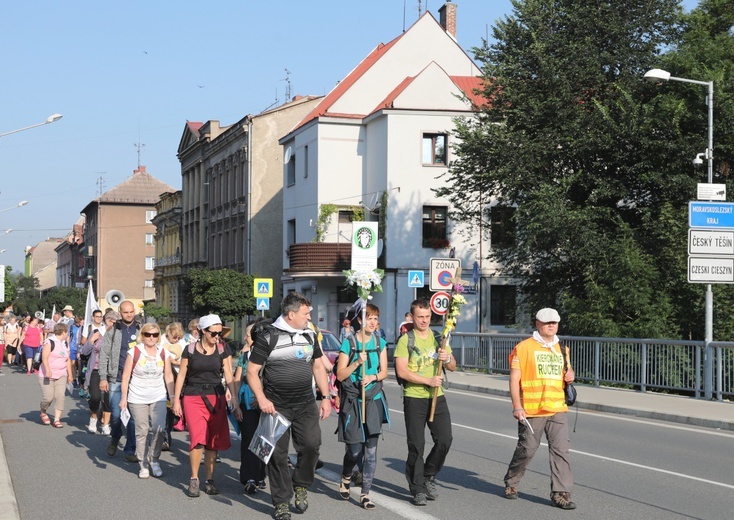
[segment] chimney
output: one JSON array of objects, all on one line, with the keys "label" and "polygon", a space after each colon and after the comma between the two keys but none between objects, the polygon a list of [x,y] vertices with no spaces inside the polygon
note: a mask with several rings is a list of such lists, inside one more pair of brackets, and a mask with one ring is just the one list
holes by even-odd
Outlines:
[{"label": "chimney", "polygon": [[133,175],[141,173],[147,173],[146,170],[146,166],[138,166],[138,169],[134,170],[134,171]]},{"label": "chimney", "polygon": [[448,0],[439,10],[440,20],[440,24],[449,35],[456,39],[456,14],[457,4],[452,3],[451,0]]}]

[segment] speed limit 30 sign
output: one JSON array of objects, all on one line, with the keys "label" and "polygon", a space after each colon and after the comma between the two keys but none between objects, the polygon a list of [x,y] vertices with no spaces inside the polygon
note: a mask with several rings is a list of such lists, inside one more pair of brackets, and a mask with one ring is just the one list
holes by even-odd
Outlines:
[{"label": "speed limit 30 sign", "polygon": [[433,294],[430,300],[430,305],[431,309],[435,314],[440,315],[445,315],[448,311],[450,300],[450,294],[444,291],[440,291]]}]

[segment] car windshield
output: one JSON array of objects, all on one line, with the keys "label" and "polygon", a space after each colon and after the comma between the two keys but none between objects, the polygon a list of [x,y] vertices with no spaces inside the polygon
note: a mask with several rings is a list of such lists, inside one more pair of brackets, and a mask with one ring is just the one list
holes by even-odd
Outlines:
[{"label": "car windshield", "polygon": [[321,344],[324,351],[339,351],[341,346],[337,338],[334,334],[329,331],[321,330],[323,339],[322,344]]}]

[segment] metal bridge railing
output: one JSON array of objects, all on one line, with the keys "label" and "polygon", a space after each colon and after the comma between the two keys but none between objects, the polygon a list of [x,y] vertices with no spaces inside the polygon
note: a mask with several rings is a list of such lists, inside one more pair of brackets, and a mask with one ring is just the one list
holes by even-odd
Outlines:
[{"label": "metal bridge railing", "polygon": [[[721,400],[734,398],[734,342],[712,342],[707,345],[704,341],[560,336],[561,342],[571,349],[571,360],[578,380],[585,381],[595,385],[620,385],[634,388],[644,392],[648,390],[665,391],[692,395],[696,397]],[[485,370],[489,373],[509,373],[509,355],[516,344],[530,336],[523,334],[456,333],[451,336],[451,345],[459,366],[463,369]],[[712,373],[707,377],[705,360],[707,355],[712,356]]]}]

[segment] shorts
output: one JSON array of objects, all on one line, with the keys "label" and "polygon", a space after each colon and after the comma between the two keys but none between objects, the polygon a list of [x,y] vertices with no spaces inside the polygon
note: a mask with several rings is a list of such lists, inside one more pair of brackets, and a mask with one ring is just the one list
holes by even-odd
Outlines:
[{"label": "shorts", "polygon": [[190,438],[190,450],[194,449],[199,445],[203,445],[206,449],[219,451],[229,449],[231,445],[229,429],[229,423],[224,395],[218,396],[213,394],[204,396],[209,401],[215,409],[214,415],[210,412],[201,395],[184,395],[182,406]]},{"label": "shorts", "polygon": [[11,345],[6,345],[5,350],[7,354],[14,355],[17,353],[17,349],[15,346]]},{"label": "shorts", "polygon": [[40,348],[40,346],[36,347],[33,347],[23,344],[22,349],[26,359],[33,359],[33,358],[35,354]]}]

